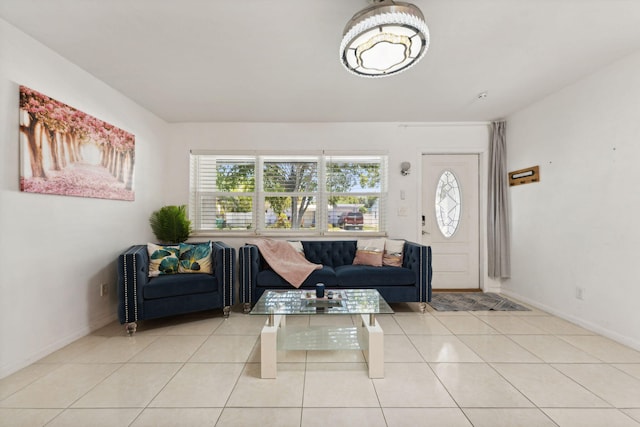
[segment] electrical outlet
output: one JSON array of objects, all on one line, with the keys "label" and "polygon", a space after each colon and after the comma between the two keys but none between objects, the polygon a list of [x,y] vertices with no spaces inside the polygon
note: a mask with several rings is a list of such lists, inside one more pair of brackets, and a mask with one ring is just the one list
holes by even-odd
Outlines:
[{"label": "electrical outlet", "polygon": [[584,288],[578,287],[576,287],[575,290],[575,297],[579,300],[584,300]]},{"label": "electrical outlet", "polygon": [[109,291],[109,287],[107,283],[102,283],[100,286],[100,296],[104,296],[108,295]]}]

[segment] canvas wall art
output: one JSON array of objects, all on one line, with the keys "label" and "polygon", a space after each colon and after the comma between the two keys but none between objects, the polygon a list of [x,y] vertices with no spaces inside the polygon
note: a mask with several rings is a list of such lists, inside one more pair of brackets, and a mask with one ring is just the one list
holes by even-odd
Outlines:
[{"label": "canvas wall art", "polygon": [[134,200],[135,136],[123,130],[29,88],[20,85],[20,136],[21,158],[20,189],[25,192],[124,200]]}]

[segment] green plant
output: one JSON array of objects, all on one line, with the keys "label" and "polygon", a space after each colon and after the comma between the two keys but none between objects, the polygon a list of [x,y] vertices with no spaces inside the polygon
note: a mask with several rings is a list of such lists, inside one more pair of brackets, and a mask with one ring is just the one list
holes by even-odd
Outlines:
[{"label": "green plant", "polygon": [[155,236],[162,243],[177,243],[186,241],[191,233],[191,221],[188,219],[185,205],[179,206],[165,206],[152,213],[149,219],[150,225]]}]

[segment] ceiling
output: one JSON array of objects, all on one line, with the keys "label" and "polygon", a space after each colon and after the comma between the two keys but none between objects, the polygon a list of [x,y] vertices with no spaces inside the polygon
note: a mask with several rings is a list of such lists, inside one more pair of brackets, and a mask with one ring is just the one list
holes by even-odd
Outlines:
[{"label": "ceiling", "polygon": [[[0,17],[25,32],[168,122],[410,122],[487,121],[505,117],[618,59],[640,49],[640,0],[412,0],[424,13],[431,35],[431,46],[425,58],[413,68],[399,75],[378,79],[365,79],[348,73],[339,62],[338,51],[344,25],[357,12],[370,4],[365,0],[0,0]],[[487,91],[487,98],[479,99],[477,94]]]}]

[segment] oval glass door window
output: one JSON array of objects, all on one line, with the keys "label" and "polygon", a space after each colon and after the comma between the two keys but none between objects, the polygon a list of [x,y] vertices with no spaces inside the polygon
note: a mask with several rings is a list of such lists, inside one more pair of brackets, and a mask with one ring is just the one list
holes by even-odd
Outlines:
[{"label": "oval glass door window", "polygon": [[461,196],[459,183],[453,172],[447,170],[442,173],[437,184],[435,200],[435,211],[438,226],[440,231],[444,237],[449,238],[454,235],[459,225],[461,216]]}]

